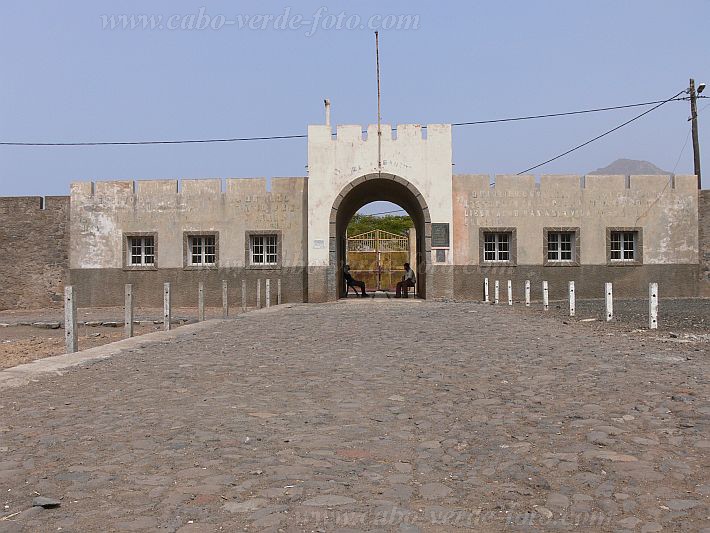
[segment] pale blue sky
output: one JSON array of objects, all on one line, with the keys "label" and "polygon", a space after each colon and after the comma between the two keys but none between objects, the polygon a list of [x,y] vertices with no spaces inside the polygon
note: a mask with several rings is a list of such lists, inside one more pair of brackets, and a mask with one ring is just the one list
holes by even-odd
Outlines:
[{"label": "pale blue sky", "polygon": [[[457,122],[622,104],[667,98],[686,87],[690,76],[710,82],[709,0],[667,1],[647,0],[441,2],[421,1],[319,1],[281,2],[186,2],[14,1],[0,5],[0,141],[107,141],[305,134],[307,124],[323,122],[322,98],[333,101],[333,122],[367,124],[376,120],[373,33],[369,30],[324,29],[274,30],[250,30],[227,24],[219,30],[103,30],[101,15],[121,13],[183,15],[200,12],[236,21],[239,14],[282,14],[287,7],[308,21],[325,3],[328,14],[359,15],[365,24],[373,14],[419,14],[418,30],[381,30],[383,119],[387,123]],[[77,148],[0,147],[0,195],[66,194],[70,181],[83,180],[306,175],[306,140],[204,145]],[[639,109],[576,117],[454,129],[454,173],[513,173],[525,169],[632,117]],[[689,130],[687,102],[671,103],[645,118],[591,146],[542,168],[535,173],[585,173],[621,157],[649,160],[664,169],[673,170]],[[710,161],[710,109],[701,115],[700,134],[705,161]],[[692,173],[692,151],[689,142],[675,172]],[[710,184],[710,163],[706,164],[704,186]]]}]

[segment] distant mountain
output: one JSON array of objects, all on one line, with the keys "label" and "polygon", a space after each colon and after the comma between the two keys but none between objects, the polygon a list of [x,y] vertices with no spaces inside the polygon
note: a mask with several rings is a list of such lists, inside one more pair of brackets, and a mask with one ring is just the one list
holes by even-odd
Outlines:
[{"label": "distant mountain", "polygon": [[663,170],[648,161],[625,159],[618,159],[609,165],[589,173],[591,175],[670,175],[671,173]]}]

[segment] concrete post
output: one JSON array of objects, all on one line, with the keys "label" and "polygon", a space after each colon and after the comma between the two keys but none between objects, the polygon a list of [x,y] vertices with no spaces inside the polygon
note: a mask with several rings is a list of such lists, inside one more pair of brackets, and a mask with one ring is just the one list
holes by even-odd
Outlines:
[{"label": "concrete post", "polygon": [[545,311],[549,310],[549,289],[547,280],[542,282],[543,290],[543,307]]},{"label": "concrete post", "polygon": [[245,279],[241,279],[241,293],[242,307],[242,311],[245,312],[247,308],[247,284]]},{"label": "concrete post", "polygon": [[256,299],[256,308],[259,309],[261,308],[261,279],[257,279]]},{"label": "concrete post", "polygon": [[266,279],[265,284],[265,306],[266,308],[270,308],[271,302],[271,295],[270,284],[271,280],[270,279]]},{"label": "concrete post", "polygon": [[132,284],[126,284],[125,287],[124,321],[124,333],[126,338],[132,338],[134,333],[133,330],[134,308],[133,301]]},{"label": "concrete post", "polygon": [[526,280],[525,283],[525,305],[530,308],[531,302],[531,285],[530,280]]},{"label": "concrete post", "polygon": [[280,277],[277,281],[277,305],[281,305],[282,303],[282,285]]},{"label": "concrete post", "polygon": [[613,320],[613,296],[612,283],[608,282],[605,285],[605,297],[606,319],[607,322]]},{"label": "concrete post", "polygon": [[164,305],[163,322],[164,330],[167,331],[171,329],[171,292],[170,283],[167,281],[164,285]]},{"label": "concrete post", "polygon": [[507,284],[508,306],[512,306],[513,305],[512,286],[512,281],[508,279]]},{"label": "concrete post", "polygon": [[198,288],[198,321],[205,321],[205,300],[204,283],[199,281]]},{"label": "concrete post", "polygon": [[575,282],[570,280],[568,285],[569,299],[569,315],[574,318],[576,311],[576,307],[575,286]]},{"label": "concrete post", "polygon": [[229,314],[228,293],[228,281],[223,279],[222,284],[222,299],[223,315],[223,319],[227,319]]},{"label": "concrete post", "polygon": [[484,302],[487,303],[489,302],[489,279],[486,277],[484,280]]},{"label": "concrete post", "polygon": [[657,329],[658,325],[658,283],[649,283],[649,329]]},{"label": "concrete post", "polygon": [[494,287],[494,303],[497,304],[499,303],[499,280],[495,280]]},{"label": "concrete post", "polygon": [[65,332],[65,344],[67,353],[73,353],[78,351],[78,338],[76,309],[77,311],[74,288],[71,285],[65,286],[64,297],[64,306],[65,316],[64,320]]}]

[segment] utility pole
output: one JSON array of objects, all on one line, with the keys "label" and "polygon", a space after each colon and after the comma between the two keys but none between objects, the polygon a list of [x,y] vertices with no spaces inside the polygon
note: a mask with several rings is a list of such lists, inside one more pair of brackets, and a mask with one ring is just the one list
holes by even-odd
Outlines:
[{"label": "utility pole", "polygon": [[697,96],[695,84],[695,80],[690,78],[690,84],[689,91],[690,95],[691,115],[692,135],[694,159],[694,173],[696,174],[698,183],[698,189],[702,189],[701,182],[701,174],[700,151],[698,131],[697,110]]}]

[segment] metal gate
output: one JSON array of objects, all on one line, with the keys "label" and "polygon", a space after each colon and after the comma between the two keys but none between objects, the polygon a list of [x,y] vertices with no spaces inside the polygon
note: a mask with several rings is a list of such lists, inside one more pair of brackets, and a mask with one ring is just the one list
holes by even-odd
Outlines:
[{"label": "metal gate", "polygon": [[404,274],[403,264],[410,261],[409,237],[377,229],[362,234],[346,237],[346,262],[351,266],[351,273],[354,278],[365,282],[367,290],[393,290]]}]

